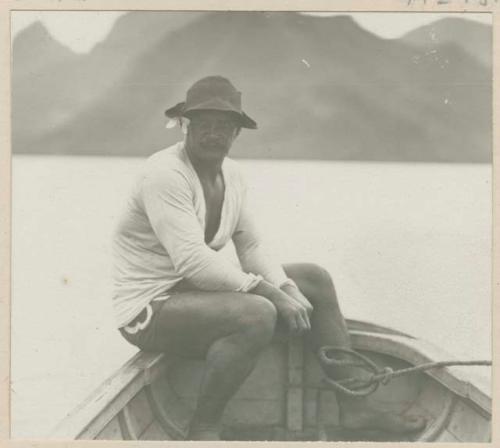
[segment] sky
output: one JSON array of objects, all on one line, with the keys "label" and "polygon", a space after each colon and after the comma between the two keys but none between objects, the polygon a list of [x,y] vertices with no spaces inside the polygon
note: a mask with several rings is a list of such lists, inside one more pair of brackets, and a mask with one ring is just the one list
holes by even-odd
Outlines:
[{"label": "sky", "polygon": [[[53,37],[76,52],[83,53],[90,51],[96,44],[106,38],[117,18],[127,12],[99,11],[13,11],[11,17],[11,29],[13,38],[23,29],[38,20],[42,22]],[[415,28],[419,27],[441,18],[450,16],[461,17],[487,24],[492,24],[491,14],[487,13],[378,13],[353,13],[352,16],[361,26],[383,38],[396,38]],[[326,15],[336,15],[331,13],[322,13]]]}]

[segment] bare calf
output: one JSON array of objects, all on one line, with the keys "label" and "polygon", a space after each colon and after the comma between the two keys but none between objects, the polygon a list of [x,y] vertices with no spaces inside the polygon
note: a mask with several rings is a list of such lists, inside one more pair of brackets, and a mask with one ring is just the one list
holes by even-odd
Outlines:
[{"label": "bare calf", "polygon": [[274,333],[277,314],[274,305],[268,300],[257,295],[240,293],[218,293],[193,291],[176,294],[164,302],[156,312],[150,326],[151,342],[140,348],[148,350],[162,351],[188,357],[206,359],[206,366],[200,389],[197,406],[190,427],[188,438],[192,440],[205,440],[217,437],[219,423],[225,406],[252,370],[260,353],[270,342]]}]

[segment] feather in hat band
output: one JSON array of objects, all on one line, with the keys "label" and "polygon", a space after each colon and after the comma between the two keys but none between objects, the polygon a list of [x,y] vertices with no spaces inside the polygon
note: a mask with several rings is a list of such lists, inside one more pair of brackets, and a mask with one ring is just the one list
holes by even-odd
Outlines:
[{"label": "feather in hat band", "polygon": [[237,117],[241,127],[252,129],[257,129],[257,123],[242,111],[241,104],[241,93],[235,89],[229,80],[220,76],[209,76],[198,81],[189,88],[186,97],[186,101],[178,103],[165,111],[165,115],[172,119],[183,117],[189,118],[189,113],[198,110],[214,110],[225,111],[234,113]]}]

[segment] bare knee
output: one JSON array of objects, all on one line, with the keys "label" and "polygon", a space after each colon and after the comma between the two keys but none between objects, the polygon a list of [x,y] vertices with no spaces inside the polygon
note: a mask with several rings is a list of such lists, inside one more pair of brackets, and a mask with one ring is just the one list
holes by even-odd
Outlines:
[{"label": "bare knee", "polygon": [[293,278],[302,292],[310,301],[313,307],[321,306],[321,304],[326,304],[337,303],[337,297],[333,281],[328,271],[321,266],[313,263],[305,263],[297,266],[297,267],[293,272],[295,278]]},{"label": "bare knee", "polygon": [[267,298],[252,294],[245,294],[243,298],[244,303],[239,321],[240,327],[250,341],[257,345],[265,345],[269,343],[274,333],[277,316],[277,311],[274,305]]}]

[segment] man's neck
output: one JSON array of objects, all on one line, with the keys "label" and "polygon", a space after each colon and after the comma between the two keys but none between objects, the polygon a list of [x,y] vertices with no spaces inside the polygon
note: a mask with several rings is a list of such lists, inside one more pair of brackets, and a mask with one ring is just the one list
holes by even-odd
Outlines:
[{"label": "man's neck", "polygon": [[205,160],[201,160],[193,158],[188,154],[188,156],[200,180],[214,182],[222,171],[222,167],[223,159],[219,160],[209,161]]}]

